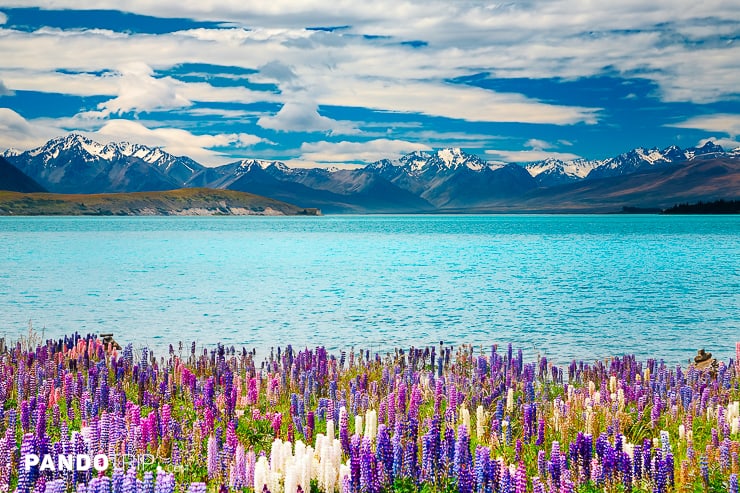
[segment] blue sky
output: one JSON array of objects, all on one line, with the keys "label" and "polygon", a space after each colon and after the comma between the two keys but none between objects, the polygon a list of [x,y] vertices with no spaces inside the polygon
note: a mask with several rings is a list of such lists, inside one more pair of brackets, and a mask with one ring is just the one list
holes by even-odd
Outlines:
[{"label": "blue sky", "polygon": [[72,0],[0,2],[0,148],[28,149],[73,130],[102,142],[125,140],[163,147],[173,154],[189,156],[210,167],[243,158],[279,159],[295,166],[352,166],[417,150],[455,146],[493,161],[525,162],[545,158],[604,158],[638,147],[694,146],[711,139],[727,148],[740,147],[740,3],[734,1],[691,2],[680,0],[635,1],[537,0],[507,3],[423,0],[327,1],[321,0],[201,0],[195,3],[178,0]]}]

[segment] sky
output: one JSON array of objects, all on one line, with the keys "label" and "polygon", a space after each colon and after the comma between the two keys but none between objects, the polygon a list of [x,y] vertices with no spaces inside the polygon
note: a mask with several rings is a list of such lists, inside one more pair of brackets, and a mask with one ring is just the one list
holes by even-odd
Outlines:
[{"label": "sky", "polygon": [[127,141],[160,147],[175,155],[186,155],[209,167],[245,158],[280,160],[292,166],[327,166],[350,167],[419,150],[458,147],[491,161],[528,162],[548,157],[602,159],[638,147],[696,146],[710,140],[730,149],[740,146],[740,3],[735,0],[686,1],[682,0],[535,0],[499,3],[462,0],[298,0],[98,0],[0,1],[0,148],[30,149],[74,130],[101,142]]}]

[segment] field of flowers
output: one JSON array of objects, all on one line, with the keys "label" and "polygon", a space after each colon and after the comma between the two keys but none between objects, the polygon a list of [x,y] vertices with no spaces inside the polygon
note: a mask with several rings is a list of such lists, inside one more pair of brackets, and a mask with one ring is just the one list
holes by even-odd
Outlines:
[{"label": "field of flowers", "polygon": [[[524,493],[717,491],[737,493],[740,464],[740,365],[733,359],[711,372],[625,356],[598,362],[576,362],[561,368],[542,358],[529,363],[513,348],[430,347],[377,356],[366,351],[332,354],[320,347],[308,350],[278,349],[261,362],[250,351],[219,346],[211,351],[177,345],[162,356],[128,346],[118,352],[94,336],[75,335],[38,344],[25,339],[0,348],[0,492],[37,493],[146,493],[255,491],[276,493],[317,492],[365,493],[396,492]],[[110,460],[108,469],[66,467],[68,458],[103,454]]]}]

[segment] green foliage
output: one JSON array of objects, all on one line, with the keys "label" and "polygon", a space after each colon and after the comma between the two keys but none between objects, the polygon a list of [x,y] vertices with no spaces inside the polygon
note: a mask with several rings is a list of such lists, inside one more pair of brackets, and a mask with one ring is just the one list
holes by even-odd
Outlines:
[{"label": "green foliage", "polygon": [[248,447],[253,447],[256,453],[263,451],[269,452],[274,436],[274,431],[270,422],[265,420],[240,419],[236,430],[238,438]]},{"label": "green foliage", "polygon": [[396,478],[393,484],[393,493],[416,493],[418,490],[417,486],[415,482],[412,478],[405,477],[403,478]]}]

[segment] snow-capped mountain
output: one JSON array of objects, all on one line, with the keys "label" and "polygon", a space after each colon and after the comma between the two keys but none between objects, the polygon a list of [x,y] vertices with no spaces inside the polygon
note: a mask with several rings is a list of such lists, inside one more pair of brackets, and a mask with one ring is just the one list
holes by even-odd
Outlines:
[{"label": "snow-capped mountain", "polygon": [[535,179],[540,186],[553,186],[580,180],[585,179],[594,168],[596,162],[583,159],[578,159],[566,161],[552,158],[527,164],[526,169]]},{"label": "snow-capped mountain", "polygon": [[72,133],[49,141],[43,146],[23,152],[12,150],[6,151],[3,155],[7,160],[52,192],[69,193],[125,192],[148,190],[164,190],[178,188],[203,166],[189,158],[174,156],[160,149],[125,142],[101,144],[79,134]]},{"label": "snow-capped mountain", "polygon": [[164,151],[160,148],[156,147],[153,148],[138,144],[133,144],[126,142],[107,144],[118,150],[121,155],[134,158],[140,159],[154,166],[167,175],[174,178],[180,182],[185,182],[195,174],[204,167],[188,157],[175,156]]},{"label": "snow-capped mountain", "polygon": [[515,164],[497,164],[489,163],[474,155],[466,153],[458,148],[448,148],[435,151],[418,151],[407,154],[395,160],[382,160],[368,165],[365,169],[376,173],[400,188],[419,196],[437,208],[462,208],[483,206],[491,200],[523,193],[536,187],[536,183],[524,168]]},{"label": "snow-capped mountain", "polygon": [[529,163],[525,167],[536,180],[539,186],[547,187],[570,183],[585,179],[592,179],[619,176],[676,164],[700,157],[711,157],[724,154],[722,147],[708,141],[701,147],[693,147],[683,150],[674,145],[663,149],[655,148],[647,149],[640,147],[614,157],[602,160],[594,160],[578,159],[566,161],[551,159]]},{"label": "snow-capped mountain", "polygon": [[397,168],[410,175],[418,176],[431,171],[432,173],[456,171],[465,168],[474,171],[480,171],[485,168],[498,169],[504,165],[488,163],[475,155],[466,153],[459,148],[445,148],[434,151],[415,151],[394,160],[385,159],[371,164],[367,167],[381,170]]},{"label": "snow-capped mountain", "polygon": [[[3,154],[8,161],[51,192],[80,193],[151,191],[190,187],[203,187],[244,191],[294,203],[306,207],[319,207],[328,212],[412,212],[436,210],[488,210],[510,204],[535,202],[545,197],[559,197],[568,190],[587,189],[591,203],[612,187],[620,187],[621,179],[631,187],[642,180],[655,179],[655,172],[688,169],[699,161],[729,160],[731,171],[740,157],[740,149],[724,153],[721,147],[710,142],[700,147],[682,150],[676,146],[660,149],[638,148],[611,158],[599,160],[578,159],[569,161],[547,159],[525,165],[491,163],[457,148],[413,152],[395,159],[383,159],[356,170],[340,170],[291,168],[278,161],[244,159],[214,168],[204,167],[191,159],[172,155],[159,148],[127,142],[100,144],[77,133],[50,140],[43,146],[28,151],[8,150]],[[690,180],[703,180],[703,177],[682,178],[680,189]],[[711,184],[709,190],[719,190],[718,184]]]},{"label": "snow-capped mountain", "polygon": [[270,175],[278,175],[289,174],[294,170],[281,162],[277,161],[250,159],[245,159],[213,168],[203,167],[195,173],[184,182],[184,186],[189,187],[230,188],[232,184],[238,180],[243,176],[251,173],[267,171]]}]

